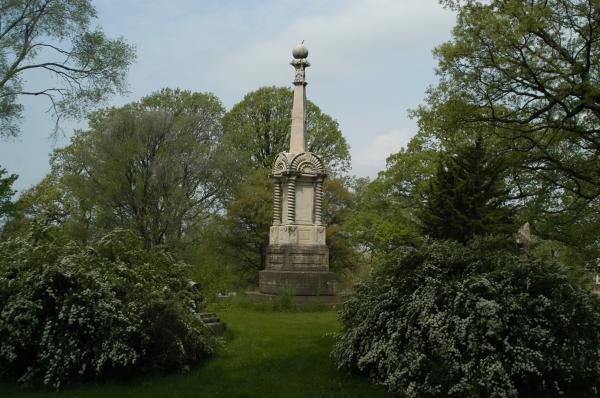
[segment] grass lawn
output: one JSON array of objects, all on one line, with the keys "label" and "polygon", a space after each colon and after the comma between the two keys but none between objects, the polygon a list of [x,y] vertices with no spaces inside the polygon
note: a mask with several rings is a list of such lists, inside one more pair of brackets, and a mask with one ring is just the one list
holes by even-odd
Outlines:
[{"label": "grass lawn", "polygon": [[28,390],[13,384],[0,384],[0,398],[14,397],[71,397],[75,398],[98,397],[271,397],[386,397],[391,395],[380,387],[371,385],[367,380],[339,373],[329,357],[333,342],[330,333],[338,330],[337,313],[332,311],[320,312],[260,312],[242,309],[230,309],[218,313],[227,324],[229,339],[217,356],[190,373],[136,380],[125,384],[115,384],[91,385],[69,388],[59,393],[52,391]]}]

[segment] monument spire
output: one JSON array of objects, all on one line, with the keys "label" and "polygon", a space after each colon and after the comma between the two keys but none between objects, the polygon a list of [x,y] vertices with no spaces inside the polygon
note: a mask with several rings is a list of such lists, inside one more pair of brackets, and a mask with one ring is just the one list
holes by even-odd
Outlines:
[{"label": "monument spire", "polygon": [[295,47],[292,52],[294,59],[290,62],[295,69],[295,77],[293,82],[294,86],[291,129],[290,136],[290,153],[301,153],[306,152],[306,92],[305,69],[311,65],[306,59],[308,55],[308,51],[303,44],[304,41]]}]

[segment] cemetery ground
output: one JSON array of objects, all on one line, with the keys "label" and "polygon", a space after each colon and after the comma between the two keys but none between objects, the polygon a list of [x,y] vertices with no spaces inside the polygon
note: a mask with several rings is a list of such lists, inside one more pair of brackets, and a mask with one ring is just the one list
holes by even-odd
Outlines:
[{"label": "cemetery ground", "polygon": [[329,355],[334,341],[334,335],[340,328],[337,311],[320,311],[290,312],[262,310],[255,308],[241,308],[237,306],[218,311],[219,316],[227,323],[225,342],[214,357],[185,374],[141,378],[125,382],[111,382],[69,387],[60,392],[49,390],[29,389],[13,384],[0,384],[0,397],[37,398],[145,397],[366,397],[390,397],[383,387],[371,385],[367,379],[338,372]]}]

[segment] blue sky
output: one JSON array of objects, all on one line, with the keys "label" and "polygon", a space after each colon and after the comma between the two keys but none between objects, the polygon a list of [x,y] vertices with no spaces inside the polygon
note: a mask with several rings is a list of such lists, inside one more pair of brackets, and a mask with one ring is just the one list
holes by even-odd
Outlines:
[{"label": "blue sky", "polygon": [[[99,15],[97,22],[110,37],[121,36],[137,47],[138,57],[129,74],[129,95],[111,99],[107,105],[123,105],[164,87],[216,93],[228,110],[249,92],[263,86],[291,86],[293,70],[289,63],[293,46],[304,39],[312,66],[307,70],[307,96],[325,112],[335,118],[351,147],[353,174],[372,177],[385,167],[385,158],[405,145],[416,130],[416,123],[408,118],[407,111],[422,102],[426,88],[436,81],[432,48],[449,39],[455,17],[453,13],[443,9],[436,0],[302,0],[253,1],[213,0],[94,0]],[[53,123],[46,111],[48,104],[42,99],[24,98],[23,103],[26,108],[20,138],[0,142],[0,166],[20,176],[15,188],[24,189],[38,182],[49,171],[48,156],[55,147],[65,145],[74,127],[85,127],[85,121],[63,123],[65,137],[50,139]],[[41,84],[51,79],[44,76],[23,76],[33,84]]]}]

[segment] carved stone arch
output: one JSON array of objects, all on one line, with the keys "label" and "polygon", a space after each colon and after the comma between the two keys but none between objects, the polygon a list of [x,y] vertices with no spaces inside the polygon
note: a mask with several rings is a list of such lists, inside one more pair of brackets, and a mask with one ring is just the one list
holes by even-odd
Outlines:
[{"label": "carved stone arch", "polygon": [[288,160],[285,154],[284,153],[280,153],[276,159],[274,163],[274,165],[272,169],[272,174],[275,175],[280,175],[287,171],[289,166]]},{"label": "carved stone arch", "polygon": [[301,174],[307,174],[311,175],[324,174],[325,172],[323,164],[320,158],[314,154],[310,152],[304,152],[294,157],[289,168],[293,171],[295,171]]}]

